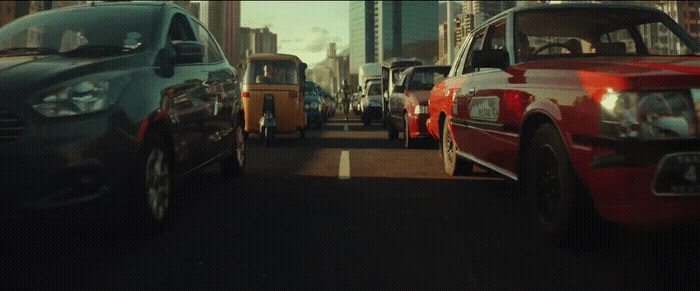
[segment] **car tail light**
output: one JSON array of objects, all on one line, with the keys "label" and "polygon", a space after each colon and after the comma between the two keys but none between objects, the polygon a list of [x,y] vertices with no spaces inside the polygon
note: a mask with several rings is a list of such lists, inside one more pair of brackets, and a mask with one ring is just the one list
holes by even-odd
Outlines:
[{"label": "car tail light", "polygon": [[243,98],[248,98],[250,97],[250,93],[248,92],[242,92],[241,95]]},{"label": "car tail light", "polygon": [[290,91],[289,94],[289,98],[298,98],[298,92],[294,91]]}]

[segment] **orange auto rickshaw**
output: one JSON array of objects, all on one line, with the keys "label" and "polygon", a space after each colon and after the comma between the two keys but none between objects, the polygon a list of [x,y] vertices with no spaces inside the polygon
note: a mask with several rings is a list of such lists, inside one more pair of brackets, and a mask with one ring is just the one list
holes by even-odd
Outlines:
[{"label": "orange auto rickshaw", "polygon": [[241,90],[245,119],[245,133],[259,133],[266,146],[270,145],[276,133],[292,133],[298,131],[303,139],[307,125],[307,120],[304,110],[304,97],[305,71],[307,67],[297,56],[285,54],[253,54],[247,58],[247,64]]}]

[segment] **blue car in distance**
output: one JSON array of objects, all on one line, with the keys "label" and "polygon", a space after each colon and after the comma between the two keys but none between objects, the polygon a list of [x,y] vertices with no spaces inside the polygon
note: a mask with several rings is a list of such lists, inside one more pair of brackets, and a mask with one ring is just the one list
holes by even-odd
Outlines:
[{"label": "blue car in distance", "polygon": [[321,93],[315,83],[307,80],[305,85],[304,104],[304,110],[307,116],[308,125],[315,124],[317,128],[321,128],[324,120],[322,112],[323,111],[322,102],[322,98]]}]

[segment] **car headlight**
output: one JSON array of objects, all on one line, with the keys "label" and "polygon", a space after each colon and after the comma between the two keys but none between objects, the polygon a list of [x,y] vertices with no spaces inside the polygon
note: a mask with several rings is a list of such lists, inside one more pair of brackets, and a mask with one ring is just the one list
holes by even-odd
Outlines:
[{"label": "car headlight", "polygon": [[305,104],[304,107],[305,109],[309,109],[310,108],[309,104]]},{"label": "car headlight", "polygon": [[128,78],[124,76],[114,78],[112,74],[102,74],[70,81],[51,88],[41,93],[32,106],[35,111],[46,117],[60,117],[78,115],[100,111],[108,108],[116,102],[118,92],[126,83]]},{"label": "car headlight", "polygon": [[605,94],[601,101],[599,136],[609,138],[629,138],[648,139],[671,138],[687,138],[696,136],[696,118],[694,96],[687,90],[667,90],[669,91],[612,92]]},{"label": "car headlight", "polygon": [[427,114],[428,112],[428,106],[426,106],[416,105],[414,109],[414,114]]},{"label": "car headlight", "polygon": [[310,103],[310,108],[313,109],[318,109],[319,107],[319,106],[318,102],[314,101]]}]

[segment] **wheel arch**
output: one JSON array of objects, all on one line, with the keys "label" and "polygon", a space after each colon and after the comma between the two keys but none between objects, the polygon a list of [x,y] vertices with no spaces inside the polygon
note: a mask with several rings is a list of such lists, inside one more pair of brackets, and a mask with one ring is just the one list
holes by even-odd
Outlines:
[{"label": "wheel arch", "polygon": [[518,158],[518,181],[523,181],[524,177],[523,178],[525,164],[524,162],[526,154],[536,131],[542,124],[550,124],[554,126],[561,135],[559,128],[553,118],[544,112],[536,111],[528,115],[525,119],[522,126],[520,136]]}]

